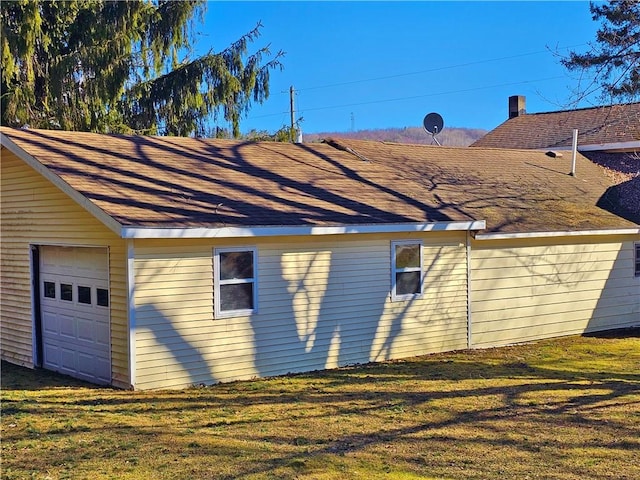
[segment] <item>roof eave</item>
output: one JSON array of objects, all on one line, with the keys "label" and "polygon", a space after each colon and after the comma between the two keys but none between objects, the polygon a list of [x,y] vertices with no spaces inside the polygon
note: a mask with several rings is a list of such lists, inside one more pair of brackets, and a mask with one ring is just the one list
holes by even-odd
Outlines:
[{"label": "roof eave", "polygon": [[590,230],[576,231],[559,231],[537,232],[503,233],[498,232],[492,233],[479,233],[474,236],[475,240],[492,240],[515,239],[540,238],[556,237],[579,236],[615,235],[633,235],[640,234],[640,225],[639,227],[627,228]]},{"label": "roof eave", "polygon": [[331,226],[265,226],[208,228],[204,227],[182,228],[128,227],[123,227],[121,233],[122,238],[129,239],[176,238],[236,238],[259,237],[292,236],[311,236],[334,235],[392,233],[431,232],[456,231],[478,231],[486,228],[486,222],[482,220],[437,222],[427,223],[377,224],[350,224]]},{"label": "roof eave", "polygon": [[0,144],[16,155],[28,165],[56,186],[107,227],[119,236],[122,236],[122,225],[92,202],[86,197],[72,187],[35,158],[20,147],[7,136],[0,132]]},{"label": "roof eave", "polygon": [[578,151],[595,151],[618,150],[640,150],[640,140],[636,141],[616,142],[582,145],[578,145]]}]

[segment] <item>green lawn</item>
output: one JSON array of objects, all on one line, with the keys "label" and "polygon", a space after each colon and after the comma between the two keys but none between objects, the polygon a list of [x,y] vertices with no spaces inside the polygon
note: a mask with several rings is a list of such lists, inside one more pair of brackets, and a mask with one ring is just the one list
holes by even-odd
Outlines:
[{"label": "green lawn", "polygon": [[96,387],[40,370],[32,371],[2,362],[2,479],[114,478],[123,479],[442,479],[640,479],[640,329],[589,337],[571,337],[497,349],[432,355],[395,362],[317,373],[173,391],[133,392]]}]

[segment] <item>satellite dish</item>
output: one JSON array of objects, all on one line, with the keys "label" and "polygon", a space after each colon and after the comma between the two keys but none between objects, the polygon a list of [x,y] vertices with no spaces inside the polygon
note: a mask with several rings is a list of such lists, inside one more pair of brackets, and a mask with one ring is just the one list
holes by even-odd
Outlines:
[{"label": "satellite dish", "polygon": [[433,112],[426,115],[423,120],[423,125],[425,130],[432,135],[433,141],[439,145],[440,145],[439,141],[434,137],[442,131],[444,126],[444,122],[442,116],[437,113]]},{"label": "satellite dish", "polygon": [[433,134],[431,135],[436,135],[441,132],[444,126],[444,122],[442,117],[437,113],[433,112],[428,114],[424,117],[423,124],[424,127],[427,132]]}]

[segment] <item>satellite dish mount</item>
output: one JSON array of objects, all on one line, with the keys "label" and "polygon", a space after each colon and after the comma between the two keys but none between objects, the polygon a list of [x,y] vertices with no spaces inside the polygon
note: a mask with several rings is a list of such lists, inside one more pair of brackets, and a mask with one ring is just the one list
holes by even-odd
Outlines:
[{"label": "satellite dish mount", "polygon": [[444,122],[442,116],[437,113],[433,112],[426,115],[423,120],[423,125],[425,130],[432,135],[432,144],[435,142],[439,146],[441,146],[440,142],[437,140],[436,135],[442,131],[444,126]]}]

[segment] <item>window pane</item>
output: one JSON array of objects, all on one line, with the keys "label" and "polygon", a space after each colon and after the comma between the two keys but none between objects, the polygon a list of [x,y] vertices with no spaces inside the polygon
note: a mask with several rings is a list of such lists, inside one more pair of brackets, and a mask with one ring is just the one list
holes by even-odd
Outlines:
[{"label": "window pane", "polygon": [[413,245],[396,245],[396,249],[395,253],[396,257],[396,269],[411,268],[420,268],[420,245],[415,244]]},{"label": "window pane", "polygon": [[239,279],[248,279],[253,278],[253,252],[249,251],[243,252],[222,252],[219,254],[220,262],[220,280]]},{"label": "window pane", "polygon": [[396,274],[396,295],[404,295],[421,293],[420,284],[420,272],[400,272]]},{"label": "window pane", "polygon": [[244,283],[242,284],[236,284],[220,285],[220,310],[223,311],[253,309],[253,283]]},{"label": "window pane", "polygon": [[108,307],[109,305],[108,291],[107,289],[97,288],[97,305],[99,306]]},{"label": "window pane", "polygon": [[67,301],[73,301],[73,292],[72,285],[68,284],[61,284],[61,299]]},{"label": "window pane", "polygon": [[78,302],[80,303],[87,304],[91,304],[91,289],[90,287],[82,286],[78,286]]},{"label": "window pane", "polygon": [[56,298],[55,282],[51,282],[45,281],[44,284],[44,297],[49,298]]}]

